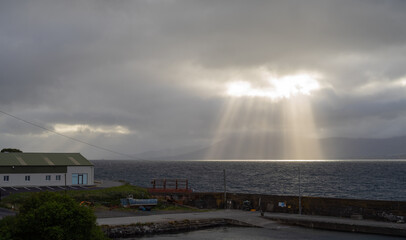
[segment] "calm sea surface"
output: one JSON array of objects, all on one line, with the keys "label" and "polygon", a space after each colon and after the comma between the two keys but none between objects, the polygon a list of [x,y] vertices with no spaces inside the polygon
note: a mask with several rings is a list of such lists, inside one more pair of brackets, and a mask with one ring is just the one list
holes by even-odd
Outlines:
[{"label": "calm sea surface", "polygon": [[377,160],[305,161],[301,162],[295,161],[183,161],[144,161],[100,160],[92,161],[95,165],[95,178],[109,180],[123,180],[142,187],[151,187],[150,181],[154,178],[185,178],[189,180],[190,187],[196,191],[212,191],[219,192],[223,191],[223,169],[226,169],[226,177],[227,191],[237,193],[255,193],[285,195],[298,195],[299,189],[299,172],[300,174],[302,196],[315,196],[359,199],[396,200],[406,201],[406,160]]}]

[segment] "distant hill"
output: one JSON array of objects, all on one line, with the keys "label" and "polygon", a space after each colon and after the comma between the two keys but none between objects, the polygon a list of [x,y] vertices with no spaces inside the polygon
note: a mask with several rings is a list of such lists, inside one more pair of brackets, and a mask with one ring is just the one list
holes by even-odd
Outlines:
[{"label": "distant hill", "polygon": [[324,139],[321,141],[323,150],[328,158],[375,158],[375,159],[382,158],[399,158],[406,157],[406,136],[401,136],[403,137],[398,137],[382,139],[362,139],[340,138],[334,138]]},{"label": "distant hill", "polygon": [[[246,136],[242,138],[238,137],[225,139],[211,146],[198,148],[194,147],[175,149],[164,151],[159,151],[152,155],[144,154],[144,159],[181,160],[208,159],[318,159],[310,154],[303,156],[294,156],[288,152],[292,147],[283,139],[275,137],[269,138],[262,136]],[[367,159],[402,158],[406,158],[406,136],[382,139],[365,139],[343,138],[326,138],[319,141],[323,159]]]},{"label": "distant hill", "polygon": [[169,149],[164,149],[160,150],[148,151],[137,154],[133,154],[134,158],[139,160],[146,159],[165,159],[178,156],[180,155],[187,154],[200,150],[202,148],[199,146],[186,146],[177,148]]}]

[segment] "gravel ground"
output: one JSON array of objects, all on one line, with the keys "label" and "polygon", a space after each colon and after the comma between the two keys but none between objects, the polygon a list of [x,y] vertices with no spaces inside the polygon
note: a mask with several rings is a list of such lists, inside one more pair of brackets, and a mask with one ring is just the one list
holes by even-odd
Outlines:
[{"label": "gravel ground", "polygon": [[100,209],[95,209],[95,214],[97,218],[109,218],[124,217],[139,216],[160,215],[168,214],[183,213],[191,213],[196,212],[198,211],[192,210],[156,210],[152,209],[151,211],[144,211],[129,209],[114,209],[110,210]]}]

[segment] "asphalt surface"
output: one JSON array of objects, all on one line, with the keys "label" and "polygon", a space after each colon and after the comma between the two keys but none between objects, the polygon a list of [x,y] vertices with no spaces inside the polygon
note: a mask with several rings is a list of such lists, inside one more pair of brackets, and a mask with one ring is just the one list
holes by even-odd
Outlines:
[{"label": "asphalt surface", "polygon": [[8,209],[2,208],[0,208],[0,219],[1,219],[6,216],[11,216],[16,215],[16,212],[13,211]]},{"label": "asphalt surface", "polygon": [[406,224],[404,223],[387,222],[368,220],[359,220],[347,218],[331,217],[327,216],[305,215],[292,214],[274,213],[266,213],[265,216],[266,219],[280,221],[287,220],[301,222],[299,221],[305,222],[303,221],[320,222],[338,224],[343,224],[361,226],[366,226],[380,228],[384,227],[394,229],[401,229],[406,230]]},{"label": "asphalt surface", "polygon": [[100,225],[126,225],[138,223],[164,222],[171,221],[179,221],[187,219],[190,220],[208,219],[221,218],[232,219],[236,220],[256,226],[261,227],[266,227],[271,228],[281,226],[277,222],[268,220],[261,217],[259,212],[253,212],[237,210],[215,210],[217,211],[197,212],[182,213],[168,214],[161,214],[138,216],[123,217],[103,218],[98,218],[96,222]]}]

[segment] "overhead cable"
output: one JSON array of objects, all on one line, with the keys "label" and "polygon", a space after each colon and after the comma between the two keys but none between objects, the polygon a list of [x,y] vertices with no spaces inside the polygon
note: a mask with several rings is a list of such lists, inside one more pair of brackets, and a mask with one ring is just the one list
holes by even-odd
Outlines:
[{"label": "overhead cable", "polygon": [[132,159],[134,159],[134,156],[133,156],[115,151],[110,149],[93,144],[92,144],[76,138],[68,136],[48,128],[42,126],[37,124],[21,118],[1,110],[0,109],[0,113],[11,117],[27,124],[40,128],[44,130],[52,133],[66,138],[92,147],[95,148],[119,155],[124,156],[127,158]]}]

